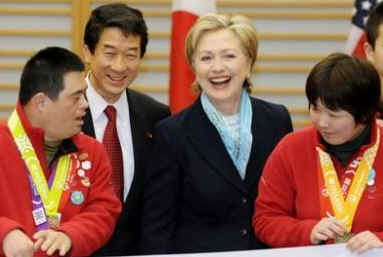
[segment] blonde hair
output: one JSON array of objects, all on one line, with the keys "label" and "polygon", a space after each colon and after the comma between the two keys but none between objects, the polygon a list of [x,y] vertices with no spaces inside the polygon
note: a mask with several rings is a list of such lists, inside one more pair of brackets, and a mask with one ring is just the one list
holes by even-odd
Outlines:
[{"label": "blonde hair", "polygon": [[[233,32],[239,40],[245,55],[250,59],[251,69],[256,61],[258,49],[258,42],[256,30],[250,20],[244,16],[238,15],[233,16],[220,14],[211,13],[200,17],[190,30],[186,38],[186,47],[185,52],[187,61],[190,66],[193,67],[193,58],[201,38],[208,32],[227,29]],[[244,85],[248,90],[251,85],[249,79],[246,79]],[[200,88],[195,81],[192,86],[194,90],[199,91]]]}]

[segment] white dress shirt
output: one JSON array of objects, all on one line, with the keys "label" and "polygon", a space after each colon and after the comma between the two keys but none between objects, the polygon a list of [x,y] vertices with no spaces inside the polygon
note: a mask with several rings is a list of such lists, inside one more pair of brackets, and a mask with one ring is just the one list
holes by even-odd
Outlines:
[{"label": "white dress shirt", "polygon": [[101,142],[102,142],[108,119],[104,111],[107,106],[110,105],[114,106],[117,112],[117,132],[121,146],[123,161],[124,183],[124,191],[123,195],[125,200],[127,196],[133,180],[134,172],[134,157],[132,137],[129,109],[129,104],[127,100],[126,91],[124,90],[119,99],[113,104],[107,103],[96,91],[92,85],[88,75],[86,78],[86,82],[88,86],[86,92],[86,96],[89,104],[89,108],[92,116],[96,139]]}]

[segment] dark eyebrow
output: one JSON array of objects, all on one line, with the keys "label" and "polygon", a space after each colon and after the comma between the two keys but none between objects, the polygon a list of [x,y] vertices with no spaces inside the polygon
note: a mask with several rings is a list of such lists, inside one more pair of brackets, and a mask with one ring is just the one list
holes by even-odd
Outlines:
[{"label": "dark eyebrow", "polygon": [[111,49],[115,50],[116,48],[117,47],[108,44],[104,44],[103,47],[105,49]]},{"label": "dark eyebrow", "polygon": [[135,51],[139,51],[139,48],[137,47],[132,47],[127,50],[129,51],[134,50]]},{"label": "dark eyebrow", "polygon": [[[104,44],[103,47],[105,49],[109,49],[116,50],[116,47],[112,45],[106,44]],[[137,52],[139,51],[139,47],[131,47],[127,50],[129,51],[133,51],[132,50]]]}]

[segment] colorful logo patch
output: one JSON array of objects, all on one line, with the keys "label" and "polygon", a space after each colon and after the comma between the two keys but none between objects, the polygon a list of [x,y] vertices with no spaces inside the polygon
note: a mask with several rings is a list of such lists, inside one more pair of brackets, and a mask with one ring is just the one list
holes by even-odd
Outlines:
[{"label": "colorful logo patch", "polygon": [[71,195],[71,202],[75,205],[81,205],[84,201],[85,200],[84,197],[83,193],[80,191],[76,191],[78,190],[74,191],[73,191]]}]

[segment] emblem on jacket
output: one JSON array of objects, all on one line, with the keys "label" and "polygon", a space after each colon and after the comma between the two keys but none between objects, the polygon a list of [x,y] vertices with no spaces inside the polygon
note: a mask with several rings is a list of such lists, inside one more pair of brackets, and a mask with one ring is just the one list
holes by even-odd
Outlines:
[{"label": "emblem on jacket", "polygon": [[72,192],[71,197],[71,202],[75,205],[80,205],[84,202],[84,198],[85,199],[83,194],[82,191],[76,190]]}]

